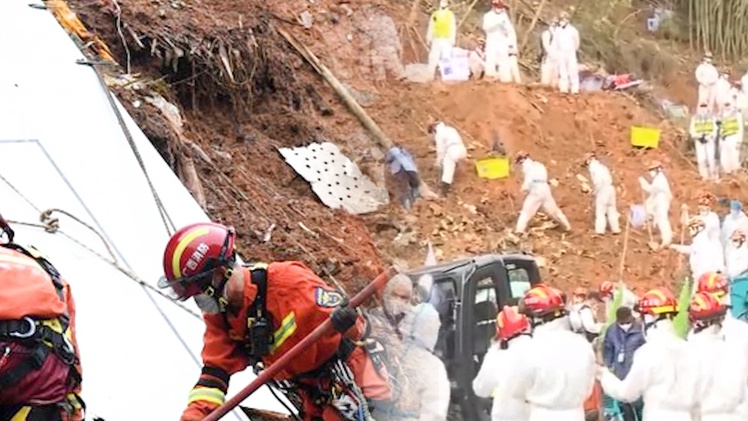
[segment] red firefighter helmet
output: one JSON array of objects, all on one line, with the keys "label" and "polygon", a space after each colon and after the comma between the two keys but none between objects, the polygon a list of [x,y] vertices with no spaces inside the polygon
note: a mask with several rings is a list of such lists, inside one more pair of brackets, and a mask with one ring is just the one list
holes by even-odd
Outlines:
[{"label": "red firefighter helmet", "polygon": [[721,274],[714,272],[708,272],[703,274],[698,278],[697,283],[696,291],[711,294],[716,294],[719,296],[726,294],[729,286],[729,282],[727,278]]},{"label": "red firefighter helmet", "polygon": [[635,310],[643,315],[662,315],[672,313],[677,313],[678,302],[672,293],[667,288],[654,288],[643,295],[637,304]]},{"label": "red firefighter helmet", "polygon": [[159,280],[158,287],[163,288],[170,287],[176,299],[182,301],[199,294],[211,283],[213,274],[216,269],[233,264],[235,257],[235,235],[234,228],[210,222],[192,224],[182,228],[172,235],[165,248],[163,259],[164,276]]},{"label": "red firefighter helmet", "polygon": [[713,204],[714,200],[714,196],[710,193],[706,192],[707,193],[704,193],[699,197],[698,204],[699,207],[706,207],[711,208]]},{"label": "red firefighter helmet", "polygon": [[564,310],[565,304],[564,294],[557,289],[544,285],[538,285],[526,292],[520,303],[524,314],[534,317],[541,317],[555,313]]},{"label": "red firefighter helmet", "polygon": [[689,320],[692,322],[706,322],[721,318],[727,314],[727,307],[723,304],[719,298],[712,294],[705,292],[697,292],[691,301],[689,307]]},{"label": "red firefighter helmet", "polygon": [[600,294],[604,297],[609,297],[613,295],[614,287],[614,286],[613,282],[609,281],[603,281],[600,285],[599,290]]},{"label": "red firefighter helmet", "polygon": [[524,332],[529,330],[530,326],[530,321],[525,315],[521,314],[516,306],[504,306],[502,310],[499,313],[496,320],[497,326],[497,339],[503,341],[507,341],[519,335]]}]

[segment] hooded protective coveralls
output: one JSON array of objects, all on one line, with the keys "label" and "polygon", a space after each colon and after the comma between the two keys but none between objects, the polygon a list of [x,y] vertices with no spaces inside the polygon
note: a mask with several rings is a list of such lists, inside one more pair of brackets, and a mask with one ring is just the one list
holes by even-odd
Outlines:
[{"label": "hooded protective coveralls", "polygon": [[644,205],[648,215],[653,221],[653,223],[660,233],[662,246],[666,246],[672,242],[672,231],[669,219],[669,211],[672,195],[669,183],[661,167],[656,164],[650,167],[650,176],[653,178],[651,183],[647,182],[643,177],[639,177],[639,182],[641,187],[648,195],[645,201]]},{"label": "hooded protective coveralls", "polygon": [[[403,346],[404,350],[401,360],[409,383],[402,400],[413,401],[414,412],[418,414],[415,418],[419,421],[446,421],[449,406],[451,389],[450,383],[444,363],[437,357],[433,353],[437,340],[441,324],[438,312],[431,304],[421,303],[414,307],[413,311],[407,315],[403,321],[403,328],[405,335]],[[406,405],[407,410],[412,405]]]},{"label": "hooded protective coveralls", "polygon": [[542,208],[545,213],[559,222],[563,227],[567,231],[571,229],[569,222],[554,200],[548,181],[548,176],[546,168],[541,162],[534,161],[525,155],[518,155],[522,166],[523,178],[522,191],[527,193],[516,226],[515,232],[519,233],[523,233],[532,217]]},{"label": "hooded protective coveralls", "polygon": [[510,53],[517,48],[517,41],[516,32],[503,4],[500,2],[495,2],[491,10],[484,14],[482,24],[482,28],[485,32],[486,44],[486,62],[485,75],[488,77],[499,77],[500,81],[504,82],[508,82],[512,81],[512,70],[513,66],[510,62]]},{"label": "hooded protective coveralls", "polygon": [[724,173],[729,174],[739,170],[741,165],[740,158],[740,153],[743,141],[743,134],[744,130],[742,116],[733,105],[726,105],[723,109],[720,118],[721,123],[719,144],[720,150],[720,163]]},{"label": "hooded protective coveralls", "polygon": [[716,68],[711,61],[711,56],[707,56],[695,70],[695,76],[699,85],[698,94],[698,104],[706,103],[711,112],[716,112],[716,84],[719,78],[719,74]]},{"label": "hooded protective coveralls", "polygon": [[731,93],[732,86],[726,73],[721,73],[719,76],[715,85],[715,99],[718,111],[724,110],[725,104],[734,104],[734,99]]},{"label": "hooded protective coveralls", "polygon": [[[670,244],[670,248],[684,254],[689,256],[689,262],[692,278],[697,279],[705,273],[720,272],[724,272],[724,258],[723,251],[720,242],[710,239],[702,220],[695,216],[689,225],[689,230],[693,236],[691,245]],[[696,285],[693,286],[695,291]]]},{"label": "hooded protective coveralls", "polygon": [[569,330],[569,321],[565,316],[535,327],[532,341],[524,357],[517,361],[513,381],[507,388],[517,400],[525,400],[529,406],[529,414],[528,421],[580,421],[585,419],[584,404],[593,391],[595,376],[595,357],[592,347],[585,339]]},{"label": "hooded protective coveralls", "polygon": [[516,377],[514,370],[532,346],[532,338],[527,335],[521,335],[511,340],[508,344],[508,349],[501,350],[498,343],[493,344],[486,354],[478,374],[473,382],[473,390],[476,396],[487,398],[493,396],[493,401],[491,415],[491,421],[526,421],[529,414],[529,407],[523,400],[517,399],[509,393],[507,385],[511,384]]},{"label": "hooded protective coveralls", "polygon": [[610,228],[612,233],[620,233],[619,220],[619,215],[616,204],[616,192],[609,169],[597,159],[593,157],[589,161],[588,165],[591,179],[594,188],[595,200],[595,232],[598,234],[604,234],[606,226],[606,221]]},{"label": "hooded protective coveralls", "polygon": [[725,248],[726,260],[726,269],[727,275],[730,279],[734,279],[740,277],[748,272],[748,244],[746,244],[746,235],[742,231],[737,231],[732,234],[730,244]]},{"label": "hooded protective coveralls", "polygon": [[748,233],[748,217],[742,209],[742,205],[739,201],[733,200],[730,204],[730,212],[724,218],[722,222],[721,235],[721,240],[726,249],[730,243],[730,238],[734,231],[739,230],[745,233]]},{"label": "hooded protective coveralls", "polygon": [[578,93],[580,84],[577,51],[579,50],[580,40],[579,33],[577,29],[569,23],[567,19],[562,18],[557,29],[554,33],[554,41],[556,48],[558,62],[559,86],[560,92],[570,92],[574,94]]},{"label": "hooded protective coveralls", "polygon": [[700,104],[696,114],[695,113],[691,120],[689,133],[694,142],[697,162],[699,173],[703,180],[716,180],[719,175],[719,168],[716,161],[716,143],[717,127],[715,119],[709,112],[708,107],[706,102]]},{"label": "hooded protective coveralls", "polygon": [[548,86],[557,86],[558,80],[558,63],[556,47],[557,45],[554,41],[554,34],[558,27],[558,23],[554,19],[549,27],[544,30],[541,34],[541,49],[542,53],[541,62],[541,84]]},{"label": "hooded protective coveralls", "polygon": [[721,227],[719,216],[713,211],[709,208],[700,207],[699,214],[696,216],[704,222],[704,228],[710,240],[716,243],[721,243]]},{"label": "hooded protective coveralls", "polygon": [[688,343],[693,349],[699,359],[699,408],[700,421],[745,421],[744,417],[737,412],[741,403],[748,395],[748,359],[738,348],[725,341],[719,325],[713,325],[699,331],[693,331],[689,334]]},{"label": "hooded protective coveralls", "polygon": [[452,184],[457,163],[467,157],[467,150],[460,135],[455,128],[440,122],[436,124],[433,130],[436,149],[436,165],[441,166],[441,183],[448,185]]},{"label": "hooded protective coveralls", "polygon": [[439,65],[440,59],[451,58],[451,51],[455,44],[456,40],[456,22],[454,14],[448,7],[448,2],[445,0],[441,0],[439,9],[432,13],[427,30],[426,40],[430,47],[428,61],[428,74],[433,77],[434,73]]},{"label": "hooded protective coveralls", "polygon": [[574,302],[569,309],[569,321],[572,331],[579,334],[582,334],[589,340],[599,335],[602,327],[602,323],[598,323],[595,319],[595,315],[590,305],[584,302]]},{"label": "hooded protective coveralls", "polygon": [[[645,335],[646,341],[635,353],[632,368],[623,381],[606,369],[602,370],[600,379],[604,393],[615,399],[626,402],[633,402],[643,396],[643,421],[692,421],[692,413],[697,405],[697,391],[699,376],[698,361],[687,342],[677,336],[671,320],[660,320],[647,328]],[[645,320],[650,315],[645,315]]]}]

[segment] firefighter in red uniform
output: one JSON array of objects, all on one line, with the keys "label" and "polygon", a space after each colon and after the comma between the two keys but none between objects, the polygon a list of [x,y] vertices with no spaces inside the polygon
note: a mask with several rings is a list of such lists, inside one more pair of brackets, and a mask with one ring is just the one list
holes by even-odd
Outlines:
[{"label": "firefighter in red uniform", "polygon": [[183,300],[193,297],[203,312],[205,325],[202,374],[190,393],[188,406],[182,416],[181,421],[201,420],[224,402],[230,376],[250,366],[270,366],[319,325],[331,317],[336,332],[311,345],[302,355],[285,366],[274,380],[288,381],[303,400],[304,420],[358,420],[361,414],[368,415],[370,406],[389,404],[391,396],[386,369],[380,363],[382,357],[366,350],[382,349],[366,337],[366,322],[347,303],[345,297],[330,287],[309,268],[298,262],[277,262],[244,266],[236,262],[234,228],[212,223],[197,223],[182,228],[173,235],[166,246],[163,263],[165,275],[158,284],[162,288],[169,288],[176,299]]},{"label": "firefighter in red uniform", "polygon": [[0,214],[0,241],[0,261],[0,421],[83,421],[83,402],[80,398],[81,370],[75,331],[75,306],[69,286],[46,258],[30,247],[22,247],[14,243],[14,233]]}]

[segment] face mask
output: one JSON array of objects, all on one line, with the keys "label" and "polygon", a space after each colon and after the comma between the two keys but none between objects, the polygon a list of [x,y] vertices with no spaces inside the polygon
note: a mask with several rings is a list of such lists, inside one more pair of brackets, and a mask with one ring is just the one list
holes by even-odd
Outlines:
[{"label": "face mask", "polygon": [[194,297],[196,303],[200,309],[204,314],[216,314],[220,313],[220,309],[218,303],[215,299],[204,294],[200,294]]},{"label": "face mask", "polygon": [[649,174],[651,178],[653,178],[657,175],[657,171],[653,170],[654,171],[649,171]]},{"label": "face mask", "polygon": [[385,301],[385,306],[388,311],[392,316],[396,318],[401,317],[405,314],[409,307],[409,303],[401,299],[395,298],[391,298]]},{"label": "face mask", "polygon": [[622,330],[628,332],[632,325],[632,323],[622,323],[624,324],[619,324],[619,326]]},{"label": "face mask", "polygon": [[732,216],[736,218],[740,216],[740,212],[742,212],[739,210],[732,210],[731,212],[731,216]]}]

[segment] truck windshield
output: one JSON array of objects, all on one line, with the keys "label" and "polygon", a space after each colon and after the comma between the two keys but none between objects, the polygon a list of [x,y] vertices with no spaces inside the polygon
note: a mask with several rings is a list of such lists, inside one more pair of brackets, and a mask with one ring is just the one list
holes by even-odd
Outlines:
[{"label": "truck windshield", "polygon": [[510,283],[510,287],[512,298],[521,299],[531,287],[530,277],[527,271],[523,268],[518,267],[512,268],[507,267],[507,270]]}]

